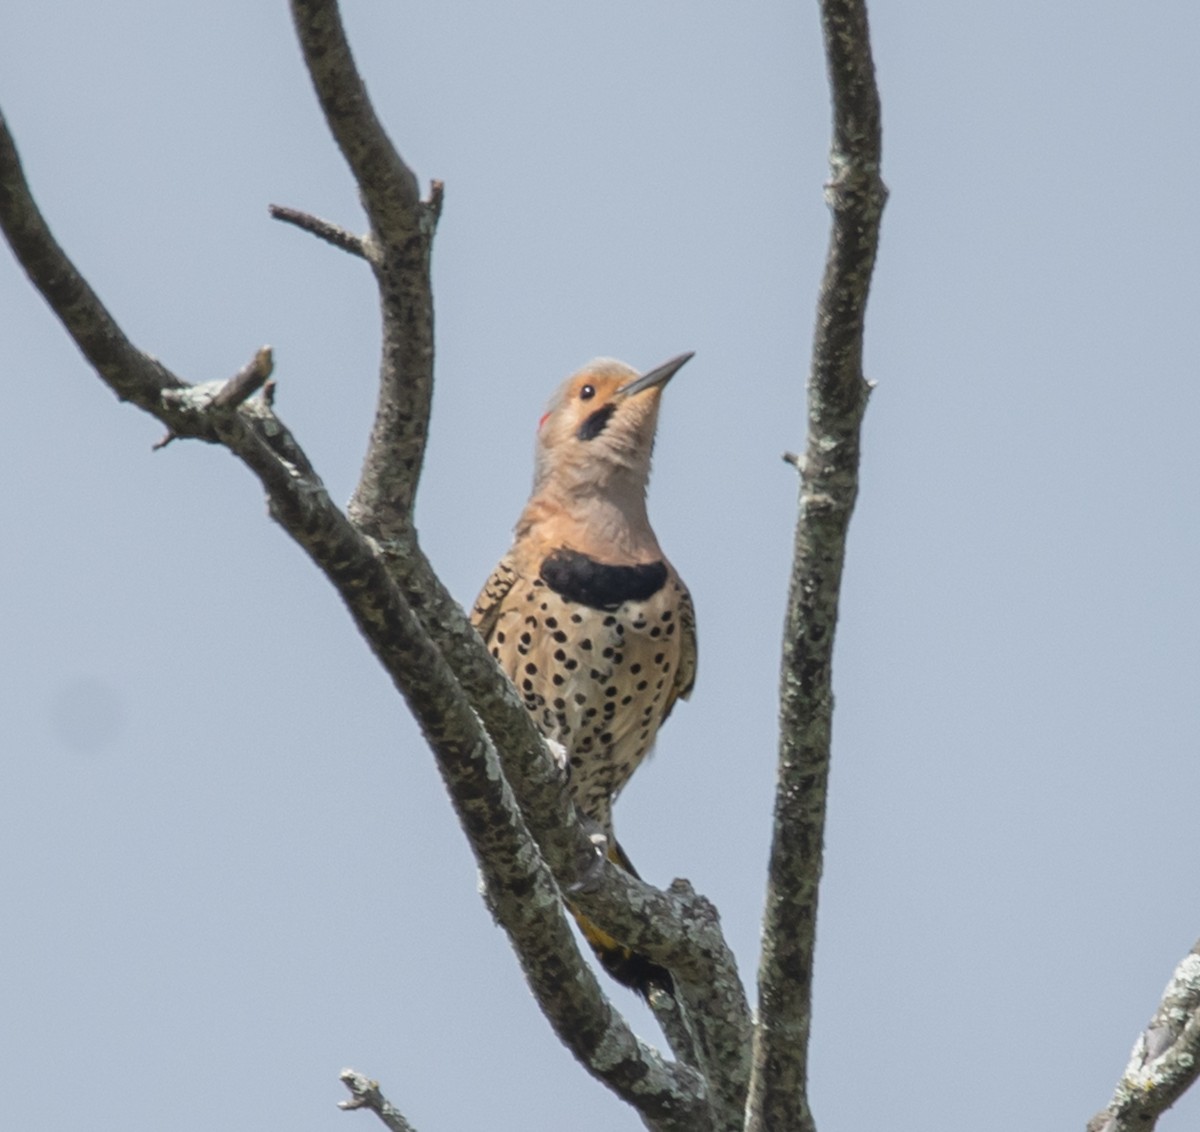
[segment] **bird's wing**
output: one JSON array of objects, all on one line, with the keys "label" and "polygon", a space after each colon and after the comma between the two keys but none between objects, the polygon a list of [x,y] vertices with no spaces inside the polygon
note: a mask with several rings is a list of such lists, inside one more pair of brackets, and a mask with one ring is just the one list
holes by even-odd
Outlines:
[{"label": "bird's wing", "polygon": [[664,722],[669,715],[677,699],[687,699],[690,695],[695,681],[697,665],[697,638],[695,612],[690,595],[682,583],[678,613],[678,620],[681,632],[681,653],[675,677],[663,715]]},{"label": "bird's wing", "polygon": [[500,561],[484,585],[476,600],[469,620],[485,641],[489,640],[497,622],[504,599],[519,576],[510,555],[506,555]]}]

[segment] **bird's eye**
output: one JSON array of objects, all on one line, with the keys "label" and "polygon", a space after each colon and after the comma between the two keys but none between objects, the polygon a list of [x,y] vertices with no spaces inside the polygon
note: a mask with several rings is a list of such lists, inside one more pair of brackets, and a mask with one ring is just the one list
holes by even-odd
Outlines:
[{"label": "bird's eye", "polygon": [[580,392],[580,399],[585,401],[591,399],[595,394],[595,389],[592,385],[588,384],[583,386]]}]

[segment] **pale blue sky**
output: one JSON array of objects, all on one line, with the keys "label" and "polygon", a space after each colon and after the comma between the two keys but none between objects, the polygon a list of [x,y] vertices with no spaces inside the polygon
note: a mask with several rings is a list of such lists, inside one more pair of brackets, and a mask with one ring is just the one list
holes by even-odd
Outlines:
[{"label": "pale blue sky", "polygon": [[[1174,965],[1200,933],[1197,827],[1200,651],[1196,331],[1200,13],[1193,3],[877,3],[871,8],[885,123],[885,177],[892,191],[868,322],[869,411],[839,638],[832,798],[819,936],[812,1095],[821,1130],[1078,1128],[1105,1100]],[[104,390],[11,261],[0,252],[0,525],[0,808],[0,1125],[35,1132],[86,1123],[90,1132],[369,1128],[371,1117],[337,1113],[342,1065],[376,1075],[419,1128],[613,1132],[639,1123],[575,1066],[535,1011],[506,942],[477,898],[474,866],[416,730],[328,586],[269,519],[251,477],[222,451],[190,442],[151,453],[162,428]],[[419,177],[448,184],[435,255],[439,383],[419,516],[424,542],[455,594],[468,602],[504,547],[530,483],[533,428],[554,384],[594,354],[645,366],[697,351],[666,397],[650,503],[661,540],[695,594],[700,626],[700,680],[616,810],[622,840],[649,880],[685,875],[716,901],[746,977],[753,980],[772,790],[777,651],[794,511],[795,478],[778,454],[802,443],[802,382],[826,237],[827,101],[816,4],[346,4],[352,42],[382,118]],[[323,127],[282,4],[45,3],[0,10],[0,98],[52,228],[137,343],[193,381],[231,376],[265,342],[275,347],[279,408],[339,499],[351,493],[374,403],[377,303],[364,265],[266,217],[272,200],[359,226],[355,189]],[[1194,1096],[1162,1128],[1188,1128],[1200,1113]]]}]

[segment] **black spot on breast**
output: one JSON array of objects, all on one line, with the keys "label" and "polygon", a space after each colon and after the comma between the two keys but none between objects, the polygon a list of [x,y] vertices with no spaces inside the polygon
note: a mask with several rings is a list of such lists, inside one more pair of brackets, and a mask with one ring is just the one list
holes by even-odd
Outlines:
[{"label": "black spot on breast", "polygon": [[553,590],[569,602],[577,602],[595,609],[613,611],[626,601],[644,601],[659,591],[667,580],[667,568],[663,561],[632,565],[614,565],[602,563],[581,553],[560,547],[546,557],[541,564],[540,577]]},{"label": "black spot on breast", "polygon": [[582,441],[588,441],[596,438],[603,431],[616,409],[616,402],[610,402],[597,409],[588,415],[579,426],[576,433],[577,438]]}]

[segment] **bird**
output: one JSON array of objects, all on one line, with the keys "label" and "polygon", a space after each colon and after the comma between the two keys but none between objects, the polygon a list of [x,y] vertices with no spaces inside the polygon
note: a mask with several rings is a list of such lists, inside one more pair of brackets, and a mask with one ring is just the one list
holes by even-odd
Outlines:
[{"label": "bird", "polygon": [[[484,584],[470,618],[554,753],[562,758],[572,801],[588,823],[593,823],[608,857],[633,875],[638,875],[613,834],[613,802],[653,747],[658,731],[679,699],[688,699],[695,681],[697,658],[695,611],[689,591],[661,549],[648,518],[646,498],[661,398],[666,385],[693,355],[689,351],[643,374],[614,358],[596,358],[565,380],[553,395],[538,424],[533,489],[515,527],[512,545]],[[674,993],[670,973],[601,930],[567,902],[585,937],[606,971],[647,999],[655,988]]]}]

